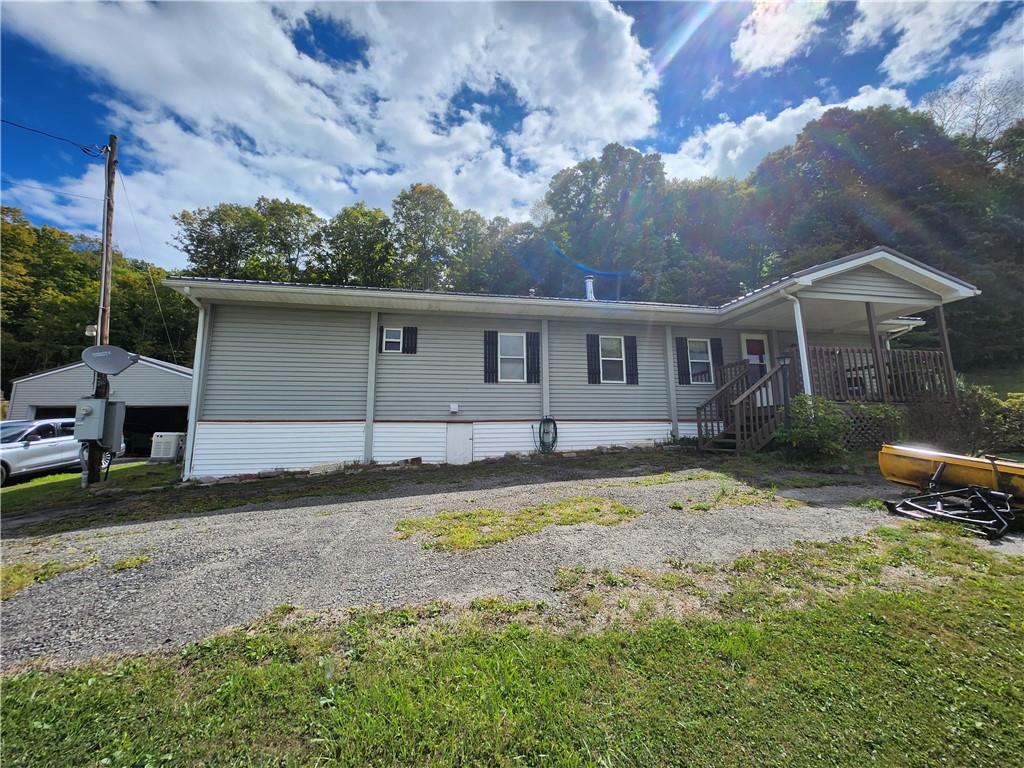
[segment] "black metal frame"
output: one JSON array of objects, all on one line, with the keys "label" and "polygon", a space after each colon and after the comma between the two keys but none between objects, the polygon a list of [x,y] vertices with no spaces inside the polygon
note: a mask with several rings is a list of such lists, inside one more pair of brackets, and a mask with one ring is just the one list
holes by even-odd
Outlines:
[{"label": "black metal frame", "polygon": [[945,491],[939,491],[941,479],[946,464],[942,462],[928,482],[927,493],[895,502],[886,500],[885,505],[891,513],[918,520],[935,519],[962,524],[972,533],[992,539],[1001,538],[1016,519],[1016,514],[1011,506],[1012,494],[973,485],[963,488]]}]

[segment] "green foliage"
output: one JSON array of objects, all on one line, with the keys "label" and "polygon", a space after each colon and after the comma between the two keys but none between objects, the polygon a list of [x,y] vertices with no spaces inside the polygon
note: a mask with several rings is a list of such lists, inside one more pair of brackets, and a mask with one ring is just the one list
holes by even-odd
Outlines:
[{"label": "green foliage", "polygon": [[825,459],[841,457],[845,452],[843,441],[851,425],[850,419],[835,402],[820,397],[803,395],[798,395],[790,401],[789,414],[790,424],[788,428],[780,429],[775,436],[776,441],[787,454],[799,459]]},{"label": "green foliage", "polygon": [[1002,401],[991,387],[970,384],[960,377],[957,389],[957,399],[955,403],[928,400],[913,404],[908,410],[908,434],[912,441],[948,451],[972,454],[1019,450],[1024,448],[1024,395],[1015,392]]},{"label": "green foliage", "polygon": [[[99,288],[98,278],[100,245],[96,239],[73,235],[49,226],[38,227],[29,222],[18,209],[3,207],[0,218],[3,258],[0,267],[0,289],[3,299],[0,314],[0,363],[3,391],[10,392],[10,379],[79,360],[82,350],[92,342],[83,334],[86,325],[96,322]],[[190,363],[194,344],[195,308],[185,297],[160,285],[167,272],[144,262],[127,259],[115,251],[112,285],[111,342],[139,354],[184,364]],[[166,331],[161,316],[161,308],[167,324]]]}]

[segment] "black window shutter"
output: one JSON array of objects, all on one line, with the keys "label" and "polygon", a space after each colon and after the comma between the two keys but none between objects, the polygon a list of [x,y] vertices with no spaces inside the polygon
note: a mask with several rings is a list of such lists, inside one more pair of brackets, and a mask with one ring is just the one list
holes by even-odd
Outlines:
[{"label": "black window shutter", "polygon": [[710,338],[710,353],[712,364],[712,369],[715,370],[720,369],[724,363],[722,338]]},{"label": "black window shutter", "polygon": [[688,341],[686,337],[676,337],[676,356],[678,379],[679,384],[687,385],[691,383],[688,354]]},{"label": "black window shutter", "polygon": [[595,334],[587,334],[586,339],[587,362],[588,372],[588,384],[597,384],[601,383],[600,357],[600,344],[599,335]]},{"label": "black window shutter", "polygon": [[625,353],[626,381],[627,385],[638,385],[637,336],[625,336],[624,341]]},{"label": "black window shutter", "polygon": [[498,383],[498,332],[489,330],[484,332],[484,383]]},{"label": "black window shutter", "polygon": [[526,332],[526,379],[527,383],[540,383],[540,336],[539,332]]},{"label": "black window shutter", "polygon": [[418,331],[417,327],[403,327],[402,338],[402,353],[407,354],[416,354],[417,350],[417,341]]},{"label": "black window shutter", "polygon": [[384,352],[384,327],[379,325],[378,334],[378,352]]}]

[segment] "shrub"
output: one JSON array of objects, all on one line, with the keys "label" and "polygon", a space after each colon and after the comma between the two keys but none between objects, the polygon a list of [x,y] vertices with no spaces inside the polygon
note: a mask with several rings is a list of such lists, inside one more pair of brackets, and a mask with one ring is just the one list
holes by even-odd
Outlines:
[{"label": "shrub", "polygon": [[929,400],[913,404],[908,410],[908,432],[911,440],[946,450],[971,454],[1019,449],[1024,447],[1024,396],[1012,393],[1005,401],[1001,400],[992,388],[968,383],[958,378],[956,404],[945,401]]},{"label": "shrub", "polygon": [[840,457],[845,454],[844,439],[850,428],[851,422],[849,418],[835,402],[819,397],[804,395],[798,395],[791,400],[789,408],[789,426],[778,431],[775,436],[776,441],[785,452],[797,458],[808,459],[827,459]]}]

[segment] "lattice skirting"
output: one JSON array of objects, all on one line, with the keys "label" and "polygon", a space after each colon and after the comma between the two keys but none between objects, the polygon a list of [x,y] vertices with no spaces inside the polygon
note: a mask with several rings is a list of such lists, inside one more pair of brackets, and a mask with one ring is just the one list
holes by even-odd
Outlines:
[{"label": "lattice skirting", "polygon": [[[869,407],[854,405],[841,405],[842,409],[851,420],[851,426],[844,439],[844,447],[848,450],[867,448],[878,448],[883,443],[896,441],[900,438],[901,424],[895,423],[887,416],[883,417]],[[896,409],[905,421],[906,410],[905,406],[888,406],[889,409]]]}]

